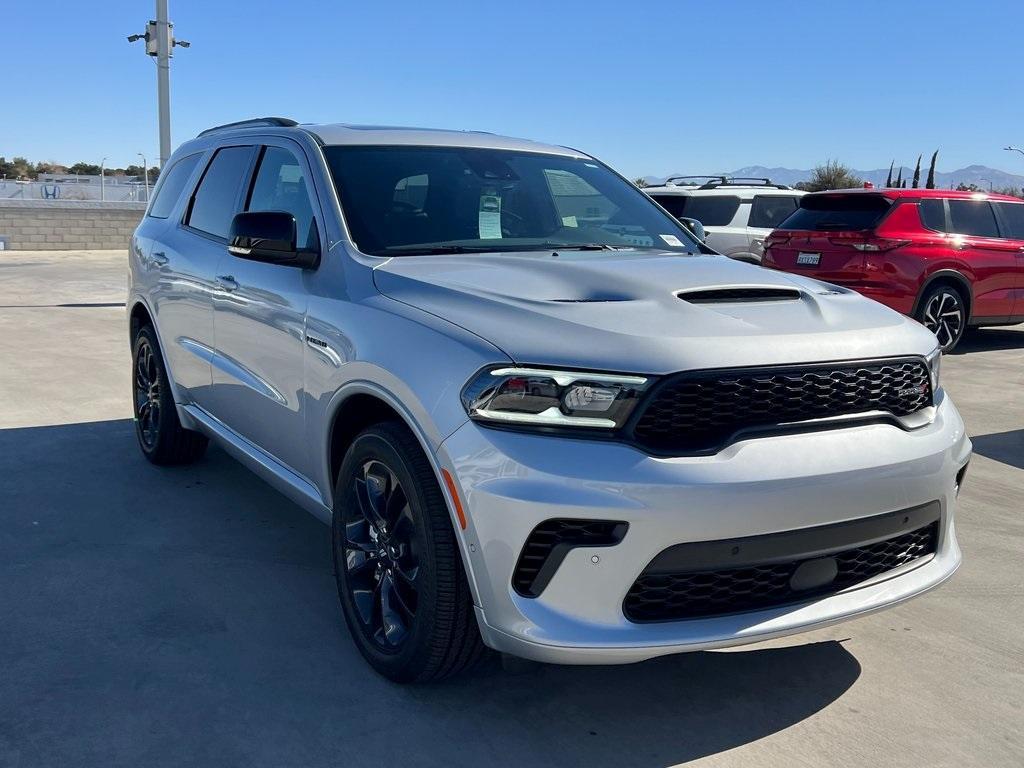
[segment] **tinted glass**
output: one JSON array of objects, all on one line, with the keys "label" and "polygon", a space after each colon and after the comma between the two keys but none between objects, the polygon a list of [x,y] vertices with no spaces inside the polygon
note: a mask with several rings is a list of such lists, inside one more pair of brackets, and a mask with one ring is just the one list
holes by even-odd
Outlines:
[{"label": "tinted glass", "polygon": [[297,242],[300,247],[312,248],[317,244],[313,213],[303,169],[298,160],[290,151],[282,148],[270,146],[265,149],[255,176],[246,211],[284,211],[293,215],[296,222]]},{"label": "tinted glass", "polygon": [[162,175],[155,191],[155,197],[147,215],[157,218],[165,218],[169,217],[175,206],[201,155],[193,154],[178,160],[166,173]]},{"label": "tinted glass", "polygon": [[774,229],[785,220],[787,216],[793,213],[798,206],[798,200],[796,196],[761,195],[754,197],[748,225],[750,227]]},{"label": "tinted glass", "polygon": [[1024,240],[1024,203],[995,203],[1001,215],[1004,227],[1003,236],[1012,239]]},{"label": "tinted glass", "polygon": [[945,201],[941,199],[926,199],[919,202],[919,212],[922,223],[926,228],[939,232],[947,232],[945,212]]},{"label": "tinted glass", "polygon": [[236,212],[236,207],[240,188],[251,158],[251,147],[228,147],[218,151],[205,172],[194,196],[187,224],[194,228],[219,237],[227,238],[231,220]]},{"label": "tinted glass", "polygon": [[701,247],[676,221],[657,208],[639,189],[590,159],[505,150],[411,146],[333,146],[324,149],[352,236],[362,251],[379,255],[410,255],[421,253],[514,251],[580,247],[601,248],[643,248],[698,253]]},{"label": "tinted glass", "polygon": [[735,196],[688,196],[675,198],[684,201],[677,216],[684,216],[698,220],[705,226],[725,226],[731,223],[740,205],[740,198]]},{"label": "tinted glass", "polygon": [[982,200],[949,200],[950,226],[951,233],[984,237],[998,237],[999,235],[994,213],[989,202]]},{"label": "tinted glass", "polygon": [[891,202],[881,195],[865,194],[843,194],[806,195],[800,199],[799,208],[778,226],[782,229],[793,230],[826,231],[863,230],[873,228],[891,206]]}]

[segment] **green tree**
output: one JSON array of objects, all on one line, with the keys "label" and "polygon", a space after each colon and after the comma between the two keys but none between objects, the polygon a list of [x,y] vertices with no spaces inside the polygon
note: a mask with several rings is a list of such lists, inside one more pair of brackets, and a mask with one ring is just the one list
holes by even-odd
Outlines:
[{"label": "green tree", "polygon": [[816,166],[812,171],[811,176],[808,180],[798,184],[797,188],[807,191],[820,191],[832,189],[839,189],[861,187],[863,184],[863,180],[854,175],[851,169],[836,160],[828,160],[824,164]]},{"label": "green tree", "polygon": [[902,165],[900,169],[899,169],[897,178],[895,182],[895,188],[902,188]]},{"label": "green tree", "polygon": [[100,165],[92,164],[82,162],[78,162],[67,169],[68,173],[86,175],[99,175],[100,171]]},{"label": "green tree", "polygon": [[634,178],[633,183],[639,188],[643,188],[649,185],[643,177],[639,177],[635,179]]},{"label": "green tree", "polygon": [[936,149],[932,156],[926,183],[926,189],[935,189],[935,174],[938,151]]},{"label": "green tree", "polygon": [[913,178],[912,188],[918,188],[920,181],[920,170],[922,155],[919,154],[914,173]]},{"label": "green tree", "polygon": [[888,188],[892,187],[892,172],[894,168],[894,159],[891,163],[890,167],[885,184],[885,187]]}]

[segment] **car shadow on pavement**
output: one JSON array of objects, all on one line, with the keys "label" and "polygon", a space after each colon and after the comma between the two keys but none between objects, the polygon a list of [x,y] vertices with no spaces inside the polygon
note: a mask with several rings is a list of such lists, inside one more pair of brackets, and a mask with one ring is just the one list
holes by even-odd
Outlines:
[{"label": "car shadow on pavement", "polygon": [[975,453],[1020,469],[1024,469],[1024,428],[1005,432],[980,435],[971,437]]},{"label": "car shadow on pavement", "polygon": [[683,655],[622,667],[529,666],[516,673],[505,672],[495,659],[469,676],[430,686],[396,686],[375,675],[357,653],[340,616],[325,528],[217,449],[191,467],[153,468],[139,456],[130,419],[0,431],[0,765],[209,766],[427,765],[450,766],[530,765],[664,766],[731,749],[788,728],[837,701],[859,678],[860,664],[839,642]]},{"label": "car shadow on pavement", "polygon": [[1024,349],[1024,325],[1002,328],[983,328],[973,329],[966,333],[961,340],[950,354],[957,355],[968,353],[1001,350]]}]

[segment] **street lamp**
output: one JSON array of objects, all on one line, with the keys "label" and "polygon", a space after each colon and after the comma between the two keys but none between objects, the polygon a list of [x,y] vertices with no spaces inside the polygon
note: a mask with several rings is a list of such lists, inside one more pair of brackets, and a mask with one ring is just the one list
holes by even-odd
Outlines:
[{"label": "street lamp", "polygon": [[1015,151],[1024,154],[1024,149],[1018,148],[1014,146],[1010,146],[1004,147],[1004,151]]},{"label": "street lamp", "polygon": [[149,203],[149,194],[148,171],[148,166],[146,156],[139,152],[138,155],[142,160],[143,164],[145,188],[146,196],[146,202]]},{"label": "street lamp", "polygon": [[980,183],[981,182],[986,182],[986,180],[989,184],[989,188],[990,194],[993,190],[993,183],[991,180],[984,178],[979,178]]},{"label": "street lamp", "polygon": [[101,202],[105,202],[105,177],[104,173],[105,169],[105,162],[108,157],[104,157],[101,161],[100,168],[101,197]]}]

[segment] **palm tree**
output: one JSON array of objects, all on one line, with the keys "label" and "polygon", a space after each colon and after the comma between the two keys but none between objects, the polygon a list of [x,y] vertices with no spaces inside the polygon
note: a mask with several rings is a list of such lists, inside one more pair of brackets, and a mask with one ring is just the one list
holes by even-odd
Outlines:
[{"label": "palm tree", "polygon": [[634,178],[633,182],[637,187],[642,188],[648,186],[646,181],[643,177],[639,177],[635,179]]}]

